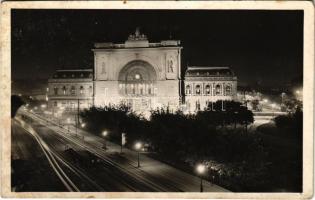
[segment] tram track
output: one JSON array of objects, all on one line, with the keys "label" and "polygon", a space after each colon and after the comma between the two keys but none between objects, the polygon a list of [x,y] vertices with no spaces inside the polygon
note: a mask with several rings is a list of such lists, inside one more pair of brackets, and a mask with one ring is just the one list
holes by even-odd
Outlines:
[{"label": "tram track", "polygon": [[[101,159],[105,166],[109,166],[114,167],[121,173],[125,174],[125,176],[132,177],[128,179],[131,180],[135,179],[134,181],[141,183],[146,186],[142,188],[141,191],[154,191],[161,192],[172,191],[182,191],[177,188],[169,186],[166,183],[164,187],[153,182],[152,177],[150,179],[150,175],[140,169],[135,167],[129,163],[130,167],[123,166],[119,163],[109,158],[106,154],[104,150],[100,147],[90,144],[86,142],[82,142],[82,139],[75,136],[75,134],[70,132],[57,124],[32,113],[26,113],[31,117],[41,124],[47,127],[52,130],[64,139],[73,144],[88,151]],[[127,184],[122,181],[123,184],[133,191],[139,191],[130,184]]]}]

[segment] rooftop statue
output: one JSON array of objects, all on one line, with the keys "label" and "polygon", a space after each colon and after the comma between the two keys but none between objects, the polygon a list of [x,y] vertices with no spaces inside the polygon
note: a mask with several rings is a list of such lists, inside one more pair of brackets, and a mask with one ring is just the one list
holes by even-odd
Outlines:
[{"label": "rooftop statue", "polygon": [[134,34],[130,34],[128,38],[128,40],[147,40],[147,39],[146,35],[140,33],[140,29],[141,28],[137,27]]}]

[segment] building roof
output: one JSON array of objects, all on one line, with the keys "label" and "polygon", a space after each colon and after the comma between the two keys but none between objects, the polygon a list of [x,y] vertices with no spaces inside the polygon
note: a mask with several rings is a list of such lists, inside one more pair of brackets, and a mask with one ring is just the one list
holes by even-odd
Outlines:
[{"label": "building roof", "polygon": [[166,47],[179,47],[180,45],[180,41],[178,40],[163,40],[157,43],[150,43],[146,35],[140,32],[139,28],[137,28],[134,34],[130,34],[127,40],[123,43],[118,44],[110,42],[99,43],[95,43],[94,46],[96,49],[94,50],[101,49],[119,49],[138,48],[147,48]]},{"label": "building roof", "polygon": [[51,78],[54,79],[92,79],[93,77],[93,70],[91,69],[63,69],[61,70],[56,70],[56,71]]},{"label": "building roof", "polygon": [[233,71],[232,71],[230,67],[213,67],[203,66],[205,67],[197,66],[191,66],[189,67],[188,67],[185,73],[185,77],[231,77],[235,76]]}]

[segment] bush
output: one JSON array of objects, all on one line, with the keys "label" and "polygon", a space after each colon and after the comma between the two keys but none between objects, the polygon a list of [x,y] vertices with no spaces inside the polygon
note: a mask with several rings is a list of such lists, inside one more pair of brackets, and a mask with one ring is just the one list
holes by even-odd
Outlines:
[{"label": "bush", "polygon": [[298,138],[301,140],[302,140],[303,132],[303,112],[299,109],[298,109],[292,114],[276,116],[274,120],[277,127],[281,132],[285,133],[285,136],[290,137]]}]

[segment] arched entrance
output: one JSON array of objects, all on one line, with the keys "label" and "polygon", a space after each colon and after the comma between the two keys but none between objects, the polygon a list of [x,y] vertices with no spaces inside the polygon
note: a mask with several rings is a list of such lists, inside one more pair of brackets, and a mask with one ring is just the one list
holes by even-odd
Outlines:
[{"label": "arched entrance", "polygon": [[119,78],[118,76],[119,84],[119,93],[122,97],[124,103],[130,106],[133,110],[138,111],[146,111],[152,108],[153,101],[156,94],[155,87],[157,76],[154,67],[146,61],[139,60],[135,60],[126,64],[123,68],[119,73]]}]

